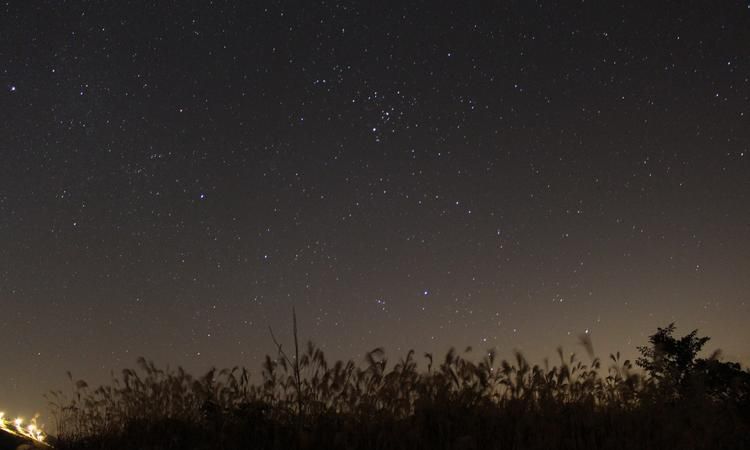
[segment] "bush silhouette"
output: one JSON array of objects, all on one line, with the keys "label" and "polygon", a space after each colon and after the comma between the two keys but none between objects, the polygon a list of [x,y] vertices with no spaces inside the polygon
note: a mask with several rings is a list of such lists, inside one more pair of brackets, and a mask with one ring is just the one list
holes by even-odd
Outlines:
[{"label": "bush silhouette", "polygon": [[666,327],[657,329],[657,332],[649,337],[650,346],[637,347],[642,356],[637,360],[637,364],[645,369],[652,380],[656,382],[663,398],[673,399],[677,397],[688,398],[707,398],[713,401],[728,402],[742,408],[747,408],[750,397],[750,373],[743,371],[739,363],[718,361],[721,352],[717,351],[706,359],[696,357],[710,338],[697,336],[697,329],[680,338],[672,337],[677,327],[672,323]]},{"label": "bush silhouette", "polygon": [[637,347],[642,356],[638,358],[636,362],[640,367],[644,368],[652,379],[658,382],[664,394],[674,396],[685,394],[696,364],[696,357],[710,337],[697,337],[697,329],[681,338],[674,338],[673,334],[676,328],[674,323],[670,323],[667,327],[657,329],[657,332],[649,337],[650,346]]}]

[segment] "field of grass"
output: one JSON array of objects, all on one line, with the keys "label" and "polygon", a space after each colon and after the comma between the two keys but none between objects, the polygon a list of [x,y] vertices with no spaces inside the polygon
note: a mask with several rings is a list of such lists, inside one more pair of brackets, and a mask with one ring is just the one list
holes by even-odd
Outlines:
[{"label": "field of grass", "polygon": [[72,378],[72,392],[53,392],[50,397],[58,434],[55,446],[60,449],[523,449],[750,449],[750,373],[735,364],[694,358],[702,342],[674,339],[675,343],[699,343],[687,364],[679,358],[680,348],[667,348],[652,335],[653,348],[642,348],[644,373],[615,354],[603,361],[591,356],[585,362],[560,350],[554,364],[532,365],[518,352],[509,360],[499,360],[493,351],[477,354],[452,350],[438,359],[429,354],[420,356],[426,369],[417,369],[417,357],[412,350],[392,364],[380,348],[369,352],[361,366],[351,361],[329,363],[321,350],[310,343],[289,358],[280,348],[278,357],[267,356],[258,375],[252,377],[246,368],[212,370],[197,378],[180,369],[161,369],[152,362],[139,358],[136,369],[126,369],[108,385],[94,388]]}]

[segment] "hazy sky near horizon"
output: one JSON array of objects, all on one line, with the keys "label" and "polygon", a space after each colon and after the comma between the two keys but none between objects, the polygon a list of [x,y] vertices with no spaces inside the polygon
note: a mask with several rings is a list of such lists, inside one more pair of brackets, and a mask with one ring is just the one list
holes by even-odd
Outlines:
[{"label": "hazy sky near horizon", "polygon": [[750,363],[750,6],[742,1],[655,2],[365,2],[333,1],[171,2],[2,2],[0,15],[0,409],[27,415],[45,409],[42,393],[68,385],[65,370],[95,383],[134,364],[138,356],[200,372],[212,366],[246,365],[257,374],[262,356],[274,350],[268,327],[289,346],[292,308],[297,309],[301,336],[322,346],[331,358],[361,358],[363,352],[382,345],[393,359],[413,349],[441,354],[451,347],[497,348],[506,357],[516,348],[538,361],[560,345],[582,354],[575,337],[588,332],[600,357],[619,350],[630,357],[657,327],[676,321],[679,335],[697,328],[731,359]]}]

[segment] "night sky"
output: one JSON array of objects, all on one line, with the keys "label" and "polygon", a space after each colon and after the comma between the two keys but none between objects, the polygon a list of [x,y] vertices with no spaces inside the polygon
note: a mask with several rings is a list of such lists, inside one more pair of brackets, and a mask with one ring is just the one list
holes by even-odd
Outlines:
[{"label": "night sky", "polygon": [[363,352],[382,345],[392,359],[412,348],[442,354],[451,347],[495,348],[506,358],[516,348],[538,363],[559,345],[585,355],[577,336],[589,332],[600,357],[619,350],[631,358],[657,327],[676,321],[679,336],[696,328],[712,338],[706,349],[722,348],[727,359],[750,363],[750,9],[747,1],[643,2],[577,1],[337,2],[13,1],[0,3],[0,409],[26,415],[45,410],[44,392],[68,386],[66,370],[97,385],[141,356],[199,373],[213,366],[247,365],[257,381],[262,356],[275,351],[268,326],[288,348],[291,344],[291,310],[296,308],[301,337],[318,343],[330,358],[362,359]]}]

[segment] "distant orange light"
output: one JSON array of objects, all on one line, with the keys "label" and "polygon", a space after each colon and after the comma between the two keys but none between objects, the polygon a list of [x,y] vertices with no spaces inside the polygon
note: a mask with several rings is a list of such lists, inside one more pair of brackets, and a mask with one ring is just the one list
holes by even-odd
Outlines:
[{"label": "distant orange light", "polygon": [[0,411],[0,429],[11,434],[31,439],[47,446],[50,446],[45,442],[46,436],[42,430],[37,425],[34,418],[31,423],[24,427],[23,424],[24,420],[20,417],[18,417],[12,421],[5,420],[5,412]]}]

